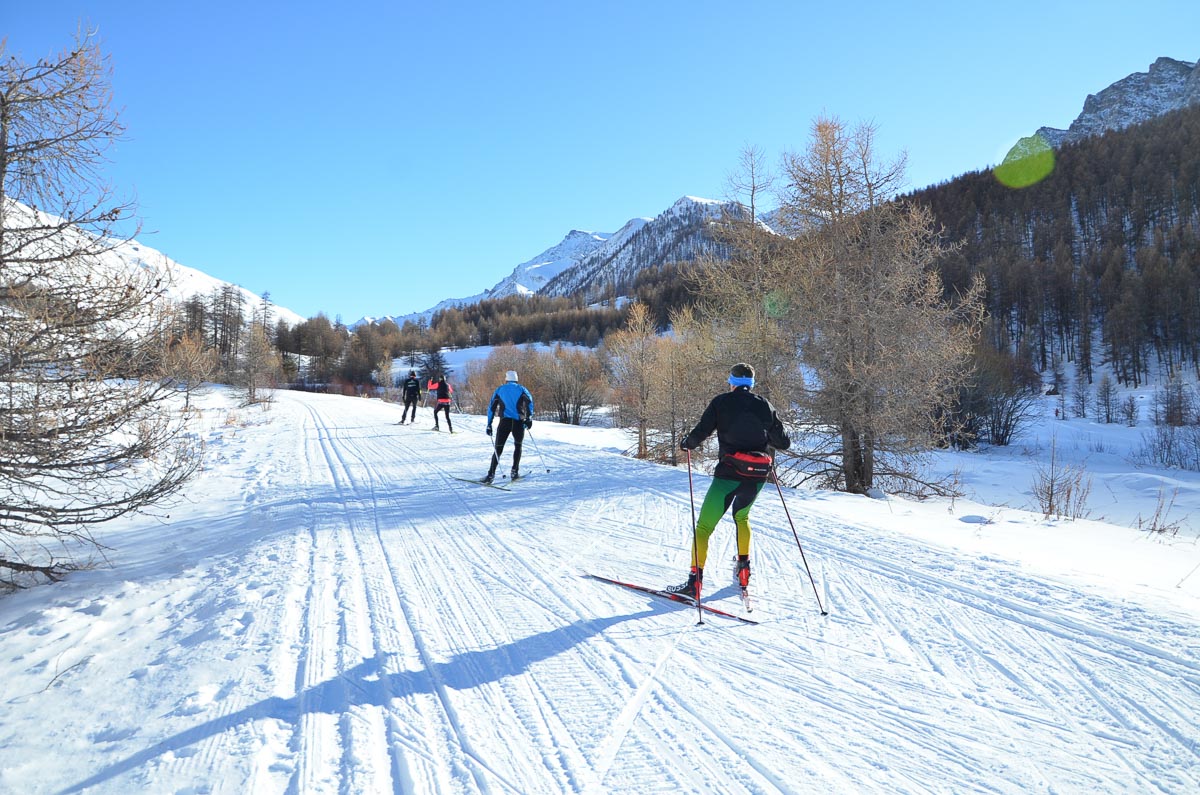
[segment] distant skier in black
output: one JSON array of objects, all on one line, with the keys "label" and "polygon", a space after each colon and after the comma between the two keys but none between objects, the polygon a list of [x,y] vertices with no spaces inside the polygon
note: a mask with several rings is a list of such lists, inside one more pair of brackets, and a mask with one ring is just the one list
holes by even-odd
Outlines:
[{"label": "distant skier in black", "polygon": [[[416,416],[416,411],[421,395],[421,380],[417,378],[415,370],[409,370],[408,377],[402,384],[402,390],[404,407],[400,424],[404,424],[407,419],[411,422],[415,422]],[[412,412],[410,420],[408,416],[410,407]]]},{"label": "distant skier in black", "polygon": [[449,433],[453,433],[453,430],[450,418],[450,409],[452,398],[453,389],[446,380],[445,375],[439,375],[434,391],[436,395],[436,401],[434,409],[434,415],[435,423],[433,430],[440,431],[440,425],[438,421],[438,413],[444,410]]},{"label": "distant skier in black", "polygon": [[494,440],[493,453],[487,475],[483,479],[484,484],[492,482],[507,439],[511,433],[514,441],[513,460],[510,477],[514,480],[520,477],[519,470],[524,432],[532,426],[534,409],[533,398],[529,391],[518,382],[518,376],[516,371],[511,370],[506,372],[506,382],[496,389],[488,406],[486,432],[489,437],[493,435],[493,417],[499,415],[499,426]]},{"label": "distant skier in black", "polygon": [[688,579],[680,585],[668,587],[666,591],[699,598],[710,537],[722,517],[732,507],[735,524],[738,555],[736,572],[739,584],[744,588],[749,582],[750,529],[748,519],[750,509],[770,472],[774,449],[787,450],[791,441],[774,409],[766,399],[751,392],[754,382],[754,370],[749,364],[738,363],[731,368],[729,380],[730,390],[713,398],[695,427],[680,443],[681,450],[697,449],[715,430],[718,437],[720,458],[697,519],[693,548],[692,565]]}]

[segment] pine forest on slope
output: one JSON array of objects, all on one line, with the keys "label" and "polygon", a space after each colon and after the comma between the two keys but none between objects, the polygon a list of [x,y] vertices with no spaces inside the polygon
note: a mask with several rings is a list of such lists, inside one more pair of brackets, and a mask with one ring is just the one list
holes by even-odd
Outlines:
[{"label": "pine forest on slope", "polygon": [[[986,172],[976,172],[911,195],[912,200],[930,205],[950,240],[963,240],[963,249],[942,259],[939,269],[948,293],[965,287],[977,272],[986,275],[988,310],[993,320],[992,343],[1000,349],[1027,349],[1034,364],[1045,372],[1056,358],[1076,364],[1089,380],[1100,367],[1110,367],[1120,381],[1133,386],[1146,381],[1159,361],[1169,370],[1200,365],[1200,107],[1193,107],[1120,131],[1062,146],[1057,152],[1053,172],[1044,180],[1020,191],[1007,188]],[[1104,347],[1094,351],[1097,338]]]}]

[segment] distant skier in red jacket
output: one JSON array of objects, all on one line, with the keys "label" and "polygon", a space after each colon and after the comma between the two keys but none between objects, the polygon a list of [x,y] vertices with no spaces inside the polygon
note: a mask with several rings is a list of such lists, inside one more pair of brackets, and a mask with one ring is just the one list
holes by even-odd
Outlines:
[{"label": "distant skier in red jacket", "polygon": [[436,395],[436,401],[434,409],[434,415],[435,423],[433,430],[440,430],[440,425],[438,421],[438,413],[444,411],[449,432],[453,434],[453,430],[450,418],[450,408],[452,401],[452,397],[453,389],[442,374],[430,391]]}]

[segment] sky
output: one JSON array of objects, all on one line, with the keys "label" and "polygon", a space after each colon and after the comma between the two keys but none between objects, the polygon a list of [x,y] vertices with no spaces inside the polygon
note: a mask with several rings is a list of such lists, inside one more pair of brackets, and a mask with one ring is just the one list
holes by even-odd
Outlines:
[{"label": "sky", "polygon": [[1200,59],[1200,3],[1191,1],[845,3],[676,1],[460,3],[261,1],[160,2],[154,1],[2,0],[0,23],[8,54],[34,61],[66,46],[81,21],[94,28],[111,59],[113,95],[128,135],[112,153],[111,183],[136,200],[144,226],[141,241],[188,266],[240,285],[306,317],[320,313],[350,323],[363,316],[420,312],[444,299],[480,293],[575,229],[613,233],[631,218],[656,216],[684,195],[724,199],[741,150],[755,145],[775,164],[784,152],[803,150],[812,121],[821,114],[878,125],[878,150],[886,156],[907,152],[909,188],[919,188],[996,164],[1017,139],[1043,126],[1066,128],[1091,94],[1165,56],[1191,62]]}]

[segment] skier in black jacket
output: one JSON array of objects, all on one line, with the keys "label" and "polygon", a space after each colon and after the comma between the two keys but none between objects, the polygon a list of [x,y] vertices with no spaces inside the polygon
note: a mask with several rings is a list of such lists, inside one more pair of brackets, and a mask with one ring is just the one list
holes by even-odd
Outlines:
[{"label": "skier in black jacket", "polygon": [[415,370],[410,370],[407,378],[402,384],[404,407],[400,424],[404,424],[408,417],[409,409],[412,409],[411,422],[415,422],[416,416],[416,409],[420,399],[421,391],[421,380],[417,378]]},{"label": "skier in black jacket", "polygon": [[720,459],[714,471],[714,477],[705,497],[697,520],[693,549],[693,563],[687,582],[664,589],[699,599],[710,537],[722,517],[732,506],[738,551],[737,576],[742,588],[748,584],[750,575],[749,558],[750,539],[749,512],[770,471],[772,457],[771,448],[783,450],[790,447],[791,441],[774,409],[766,399],[751,392],[754,382],[754,370],[749,364],[738,363],[731,368],[729,380],[730,390],[713,398],[695,427],[681,442],[681,449],[691,450],[700,446],[715,430],[718,438]]}]

